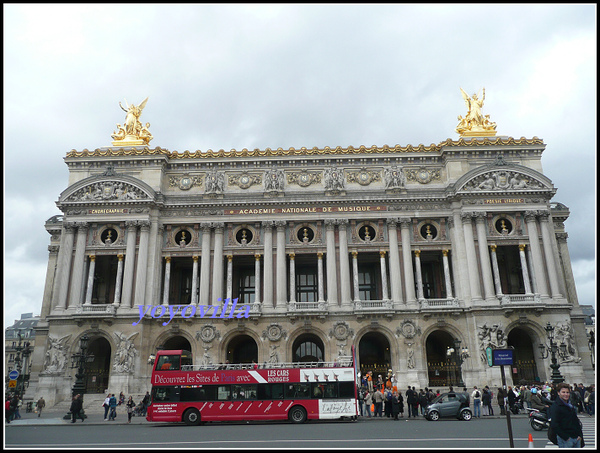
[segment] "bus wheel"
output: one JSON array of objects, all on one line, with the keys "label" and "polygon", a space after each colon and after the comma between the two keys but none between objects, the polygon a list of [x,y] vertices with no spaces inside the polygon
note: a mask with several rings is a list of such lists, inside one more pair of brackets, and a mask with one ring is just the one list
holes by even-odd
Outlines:
[{"label": "bus wheel", "polygon": [[183,421],[188,425],[196,425],[200,424],[200,416],[199,412],[195,409],[189,409],[184,413],[183,417]]},{"label": "bus wheel", "polygon": [[290,421],[297,424],[304,423],[307,419],[307,414],[305,409],[301,406],[295,406],[289,411],[288,416]]}]

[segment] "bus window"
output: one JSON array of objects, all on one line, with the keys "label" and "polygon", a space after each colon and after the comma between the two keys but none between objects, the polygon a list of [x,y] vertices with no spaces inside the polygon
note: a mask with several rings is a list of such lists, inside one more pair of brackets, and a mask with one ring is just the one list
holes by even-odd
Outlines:
[{"label": "bus window", "polygon": [[283,384],[277,383],[279,384],[259,384],[257,387],[257,399],[260,400],[283,399]]},{"label": "bus window", "polygon": [[177,386],[173,387],[154,387],[152,390],[152,402],[178,402],[180,399],[180,388]]},{"label": "bus window", "polygon": [[354,398],[355,396],[355,384],[352,382],[347,381],[345,382],[339,382],[339,397],[342,398]]},{"label": "bus window", "polygon": [[216,386],[187,386],[181,388],[181,401],[186,402],[212,401],[216,400]]},{"label": "bus window", "polygon": [[310,384],[306,383],[299,383],[297,384],[287,384],[285,391],[285,397],[293,399],[302,398],[310,398]]},{"label": "bus window", "polygon": [[217,387],[217,400],[222,401],[231,400],[231,392],[230,385],[220,385],[215,387]]},{"label": "bus window", "polygon": [[168,371],[179,370],[180,360],[180,356],[176,355],[164,355],[159,357],[157,361],[156,370],[164,371]]},{"label": "bus window", "polygon": [[252,400],[256,399],[257,395],[257,384],[248,384],[246,385],[233,385],[233,400]]},{"label": "bus window", "polygon": [[337,398],[338,396],[338,387],[337,382],[333,382],[331,383],[325,383],[324,385],[323,394],[323,398]]}]

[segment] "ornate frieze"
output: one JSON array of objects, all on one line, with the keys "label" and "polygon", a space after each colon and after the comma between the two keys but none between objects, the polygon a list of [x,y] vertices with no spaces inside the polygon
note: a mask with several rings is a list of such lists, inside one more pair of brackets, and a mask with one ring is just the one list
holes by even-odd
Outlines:
[{"label": "ornate frieze", "polygon": [[463,190],[474,191],[500,191],[511,190],[534,189],[543,189],[545,186],[537,180],[531,177],[516,171],[502,170],[497,170],[484,173],[474,178],[463,186]]},{"label": "ornate frieze", "polygon": [[262,184],[262,175],[249,173],[245,171],[244,173],[233,175],[229,175],[228,181],[229,185],[237,186],[243,189],[247,189],[254,185]]},{"label": "ornate frieze", "polygon": [[381,175],[379,171],[368,170],[368,169],[364,167],[357,171],[348,171],[346,175],[346,179],[348,183],[357,183],[363,186],[367,186],[373,182],[381,180]]},{"label": "ornate frieze", "polygon": [[441,168],[432,169],[425,167],[421,167],[417,169],[408,169],[404,170],[408,181],[415,181],[421,184],[426,184],[434,180],[441,181]]},{"label": "ornate frieze", "polygon": [[299,172],[292,172],[287,174],[287,180],[288,184],[296,184],[302,187],[307,187],[313,184],[321,182],[321,173],[317,172],[310,172],[305,169]]},{"label": "ornate frieze", "polygon": [[177,187],[181,190],[188,190],[194,187],[202,187],[202,175],[191,175],[187,173],[180,176],[169,176],[169,187]]},{"label": "ornate frieze", "polygon": [[144,192],[131,184],[119,181],[104,181],[87,185],[77,191],[71,195],[64,201],[69,202],[98,201],[102,202],[118,200],[121,201],[148,199],[148,195]]}]

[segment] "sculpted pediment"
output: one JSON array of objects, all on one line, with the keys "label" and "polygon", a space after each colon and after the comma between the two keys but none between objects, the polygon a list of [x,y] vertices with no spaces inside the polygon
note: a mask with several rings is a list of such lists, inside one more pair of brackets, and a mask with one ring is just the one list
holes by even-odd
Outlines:
[{"label": "sculpted pediment", "polygon": [[77,183],[63,192],[59,198],[59,203],[68,203],[95,202],[104,203],[114,201],[124,202],[131,201],[150,201],[154,199],[154,192],[147,184],[132,177],[112,175],[114,176],[103,175],[87,178]]},{"label": "sculpted pediment", "polygon": [[499,164],[485,166],[472,170],[459,179],[456,184],[456,193],[463,192],[471,193],[478,192],[536,191],[553,191],[555,190],[550,179],[535,170],[520,165],[503,163]]}]

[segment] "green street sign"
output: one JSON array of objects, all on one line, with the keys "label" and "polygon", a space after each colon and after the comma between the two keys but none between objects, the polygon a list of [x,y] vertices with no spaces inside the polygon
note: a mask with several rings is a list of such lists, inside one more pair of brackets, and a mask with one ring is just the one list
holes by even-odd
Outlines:
[{"label": "green street sign", "polygon": [[488,366],[492,367],[493,365],[492,347],[487,347],[486,350],[486,354],[488,365]]}]

